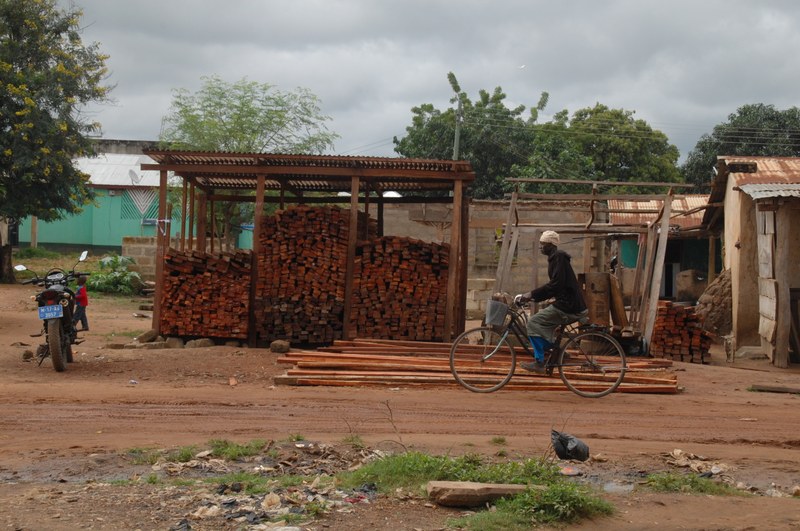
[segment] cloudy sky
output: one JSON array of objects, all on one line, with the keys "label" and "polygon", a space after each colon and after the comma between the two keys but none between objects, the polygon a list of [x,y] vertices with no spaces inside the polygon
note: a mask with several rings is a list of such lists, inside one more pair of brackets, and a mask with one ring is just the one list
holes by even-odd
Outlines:
[{"label": "cloudy sky", "polygon": [[446,73],[454,71],[464,91],[475,101],[479,90],[503,87],[509,105],[535,106],[543,90],[551,96],[541,122],[564,108],[571,112],[599,103],[632,111],[662,132],[679,148],[682,160],[699,138],[746,103],[766,103],[784,109],[800,104],[800,2],[789,0],[178,0],[59,0],[60,5],[82,8],[83,42],[98,42],[106,55],[115,102],[93,109],[93,117],[102,123],[104,138],[156,140],[176,88],[198,91],[204,76],[217,75],[231,83],[243,78],[271,84],[286,92],[304,86],[321,99],[323,112],[332,118],[327,127],[338,134],[334,154],[394,156],[392,137],[402,137],[411,121],[411,107],[427,102],[445,110],[452,95]]}]

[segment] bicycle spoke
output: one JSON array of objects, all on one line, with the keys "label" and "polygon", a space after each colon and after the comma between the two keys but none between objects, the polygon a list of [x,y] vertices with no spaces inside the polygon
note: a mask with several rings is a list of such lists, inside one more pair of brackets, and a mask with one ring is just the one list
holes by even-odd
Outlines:
[{"label": "bicycle spoke", "polygon": [[507,383],[513,375],[515,364],[515,351],[507,341],[505,336],[500,334],[492,327],[481,327],[463,332],[453,343],[450,354],[450,363],[451,371],[457,381],[466,388],[475,392],[491,392],[499,389]]},{"label": "bicycle spoke", "polygon": [[619,343],[606,333],[597,331],[591,331],[579,334],[567,342],[564,348],[559,369],[561,377],[567,387],[580,396],[591,397],[599,397],[604,396],[617,388],[622,381],[627,367],[624,352]]}]

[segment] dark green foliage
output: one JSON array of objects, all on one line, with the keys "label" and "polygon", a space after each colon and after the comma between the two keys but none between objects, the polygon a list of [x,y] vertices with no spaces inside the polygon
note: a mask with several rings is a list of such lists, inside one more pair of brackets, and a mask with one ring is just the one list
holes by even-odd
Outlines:
[{"label": "dark green foliage", "polygon": [[709,185],[713,177],[712,172],[718,156],[785,156],[796,157],[800,156],[800,108],[794,107],[781,111],[776,109],[773,105],[759,104],[749,104],[741,107],[734,113],[729,116],[727,122],[715,126],[711,134],[704,134],[689,154],[681,170],[687,181],[705,187]]},{"label": "dark green foliage", "polygon": [[92,153],[90,140],[86,135],[99,131],[99,124],[88,122],[80,110],[86,103],[106,100],[109,88],[101,84],[106,75],[105,56],[99,53],[97,44],[85,45],[81,42],[79,22],[81,12],[74,9],[61,11],[54,0],[0,0],[0,83],[3,93],[0,103],[0,216],[20,219],[33,214],[43,221],[51,221],[76,212],[94,197],[87,185],[88,176],[73,166],[73,158]]},{"label": "dark green foliage", "polygon": [[102,258],[99,262],[100,270],[87,278],[87,285],[90,290],[109,293],[132,294],[137,293],[143,285],[141,277],[138,272],[128,270],[128,266],[136,263],[132,258],[121,256],[113,255]]}]

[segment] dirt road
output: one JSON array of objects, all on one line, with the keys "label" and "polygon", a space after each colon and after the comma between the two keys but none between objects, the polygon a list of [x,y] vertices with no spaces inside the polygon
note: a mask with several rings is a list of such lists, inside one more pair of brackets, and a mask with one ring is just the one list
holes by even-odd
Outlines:
[{"label": "dirt road", "polygon": [[[800,371],[775,369],[763,360],[728,364],[715,353],[713,365],[675,364],[683,392],[677,395],[616,394],[599,400],[582,399],[568,392],[531,392],[503,391],[485,396],[458,389],[374,388],[305,388],[274,386],[271,378],[286,371],[268,350],[238,347],[168,350],[109,349],[108,343],[123,343],[150,328],[150,320],[136,317],[139,302],[93,298],[88,311],[91,327],[66,373],[55,373],[47,360],[40,366],[23,360],[23,350],[34,350],[40,339],[28,337],[40,326],[26,286],[0,286],[0,489],[0,503],[9,508],[0,518],[8,529],[71,529],[77,526],[105,529],[167,529],[153,514],[166,509],[139,492],[130,508],[133,520],[113,509],[122,495],[117,491],[105,497],[103,489],[86,489],[87,483],[128,476],[125,462],[114,457],[132,448],[198,445],[215,438],[244,442],[254,439],[283,440],[293,435],[334,444],[354,434],[371,446],[392,445],[438,453],[498,453],[497,438],[505,439],[502,449],[512,456],[534,456],[548,454],[551,427],[579,436],[600,459],[579,465],[587,477],[595,477],[600,487],[611,482],[634,483],[646,473],[671,469],[664,456],[679,448],[730,468],[726,473],[736,483],[750,486],[760,494],[750,498],[716,498],[682,495],[656,495],[636,490],[606,494],[620,510],[614,518],[582,525],[586,529],[789,529],[800,525],[800,498],[764,496],[789,492],[800,483],[800,395],[750,392],[751,384],[800,387]],[[328,529],[432,529],[443,526],[449,512],[419,503],[383,501],[349,516],[340,514],[327,521]]]}]

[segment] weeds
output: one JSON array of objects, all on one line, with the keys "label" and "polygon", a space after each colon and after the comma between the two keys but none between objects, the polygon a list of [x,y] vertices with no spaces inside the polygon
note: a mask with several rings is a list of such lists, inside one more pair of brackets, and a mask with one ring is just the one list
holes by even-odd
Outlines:
[{"label": "weeds", "polygon": [[421,489],[427,481],[436,480],[468,481],[523,484],[530,483],[543,484],[559,478],[559,471],[554,465],[538,460],[531,460],[494,464],[484,464],[482,457],[476,454],[469,454],[456,458],[441,456],[432,456],[417,452],[410,452],[396,456],[392,456],[370,463],[355,471],[340,476],[343,485],[354,487],[366,483],[376,483],[382,492],[391,492],[398,488],[413,489]]},{"label": "weeds", "polygon": [[492,444],[501,446],[507,444],[506,438],[502,436],[496,436],[491,439]]},{"label": "weeds", "polygon": [[211,447],[212,456],[232,461],[238,460],[247,457],[251,457],[260,454],[268,444],[266,440],[255,439],[245,444],[238,444],[225,440],[212,440],[208,442]]},{"label": "weeds", "polygon": [[170,462],[176,462],[185,463],[191,461],[198,452],[197,446],[190,445],[192,446],[187,446],[178,448],[167,453],[166,460]]},{"label": "weeds", "polygon": [[134,465],[152,465],[156,463],[160,456],[160,451],[155,449],[147,448],[133,448],[126,451],[128,457]]}]

